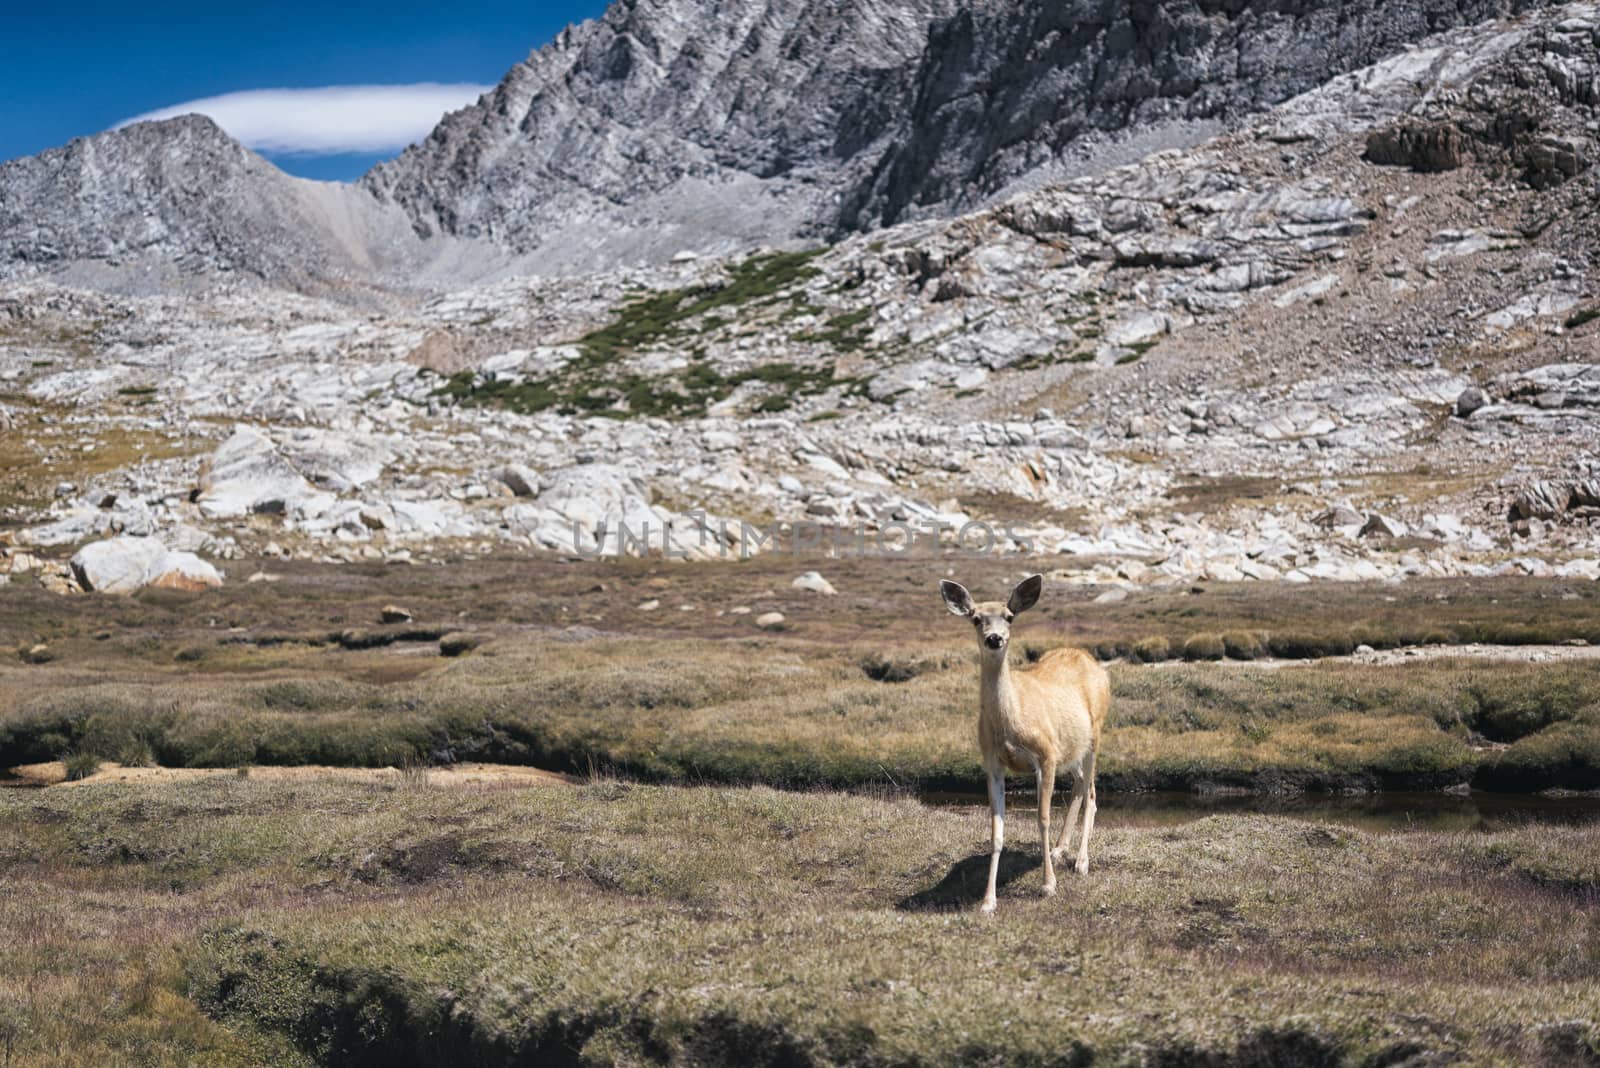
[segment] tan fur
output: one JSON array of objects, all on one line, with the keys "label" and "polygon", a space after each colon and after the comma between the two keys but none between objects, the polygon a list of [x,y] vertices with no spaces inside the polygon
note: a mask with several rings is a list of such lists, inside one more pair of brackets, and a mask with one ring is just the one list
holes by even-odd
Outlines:
[{"label": "tan fur", "polygon": [[[1047,894],[1055,892],[1054,860],[1066,854],[1073,826],[1082,812],[1082,830],[1075,866],[1079,874],[1087,871],[1089,842],[1096,810],[1094,765],[1110,701],[1108,676],[1090,654],[1078,649],[1065,648],[1049,651],[1032,667],[1012,670],[1007,658],[1011,619],[1034,604],[1043,585],[1039,576],[1031,576],[1019,585],[1008,602],[973,603],[965,589],[954,583],[944,583],[944,597],[950,610],[971,620],[977,632],[981,660],[978,741],[989,784],[992,818],[992,846],[989,883],[981,908],[986,912],[995,909],[998,866],[1004,838],[1004,773],[1035,773],[1039,795],[1039,825],[1043,852],[1044,889]],[[1049,849],[1050,804],[1058,771],[1072,771],[1076,781],[1066,820],[1054,850]]]}]

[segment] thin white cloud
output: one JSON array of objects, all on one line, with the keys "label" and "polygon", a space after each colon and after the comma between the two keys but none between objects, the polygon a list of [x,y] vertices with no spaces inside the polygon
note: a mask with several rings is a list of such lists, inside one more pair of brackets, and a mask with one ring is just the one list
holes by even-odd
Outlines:
[{"label": "thin white cloud", "polygon": [[252,149],[272,153],[303,155],[388,152],[422,140],[445,113],[468,105],[492,87],[467,84],[418,83],[406,85],[335,86],[318,88],[248,90],[190,101],[131,117],[117,126],[198,113],[209,117],[231,136]]}]

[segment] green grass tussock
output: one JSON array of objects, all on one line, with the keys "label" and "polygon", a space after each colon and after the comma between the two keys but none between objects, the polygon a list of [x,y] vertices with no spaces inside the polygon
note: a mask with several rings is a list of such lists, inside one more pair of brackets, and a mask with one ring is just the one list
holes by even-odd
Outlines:
[{"label": "green grass tussock", "polygon": [[1260,634],[1249,631],[1229,631],[1221,636],[1227,658],[1235,660],[1254,660],[1267,654],[1266,643]]},{"label": "green grass tussock", "polygon": [[99,770],[101,763],[100,758],[92,752],[86,750],[67,754],[63,760],[67,781],[80,781],[91,777]]},{"label": "green grass tussock", "polygon": [[1157,636],[1140,639],[1133,646],[1131,652],[1132,657],[1143,663],[1157,663],[1165,661],[1171,658],[1171,649],[1169,641],[1165,637]]},{"label": "green grass tussock", "polygon": [[1510,791],[1527,791],[1557,788],[1587,790],[1600,789],[1600,731],[1592,718],[1587,724],[1564,723],[1523,738],[1483,764],[1474,781],[1486,789]]},{"label": "green grass tussock", "polygon": [[1348,634],[1292,632],[1270,632],[1265,645],[1272,656],[1287,659],[1312,659],[1351,655],[1357,643]]},{"label": "green grass tussock", "polygon": [[1463,698],[1470,703],[1464,717],[1472,728],[1492,741],[1513,742],[1558,723],[1578,720],[1600,724],[1600,696],[1589,673],[1582,671],[1551,672],[1538,687],[1527,686],[1524,680],[1491,672],[1476,673],[1465,686]]},{"label": "green grass tussock", "polygon": [[1190,661],[1210,660],[1214,661],[1223,659],[1225,654],[1225,646],[1222,638],[1215,634],[1204,633],[1192,635],[1183,643],[1183,659]]}]

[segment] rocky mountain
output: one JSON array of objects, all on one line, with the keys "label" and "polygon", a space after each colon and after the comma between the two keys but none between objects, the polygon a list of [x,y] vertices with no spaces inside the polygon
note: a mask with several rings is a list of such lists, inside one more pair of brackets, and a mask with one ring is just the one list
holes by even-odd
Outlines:
[{"label": "rocky mountain", "polygon": [[[233,140],[208,118],[194,115],[138,124],[75,140],[39,155],[0,164],[0,276],[44,273],[70,284],[154,293],[214,287],[231,279],[259,281],[282,288],[357,295],[382,289],[407,289],[427,280],[428,264],[448,261],[459,241],[420,241],[399,211],[346,184],[295,179]],[[484,249],[475,260],[484,266],[495,258]]]},{"label": "rocky mountain", "polygon": [[362,183],[382,200],[403,206],[420,232],[486,239],[519,252],[539,251],[539,264],[575,269],[804,238],[833,240],[850,231],[968,210],[1018,183],[1083,173],[1215,133],[1222,122],[1265,108],[1440,31],[1532,5],[1516,0],[1245,0],[1169,0],[1159,3],[920,0],[621,0],[600,19],[571,29],[517,67],[480,103],[447,117],[424,143],[372,171]]},{"label": "rocky mountain", "polygon": [[71,549],[106,534],[155,537],[173,553],[417,562],[507,551],[663,552],[730,558],[834,538],[888,552],[907,528],[973,550],[1029,547],[1059,560],[1058,578],[1106,588],[1216,581],[1305,582],[1521,574],[1600,578],[1600,213],[1600,6],[1588,1],[1454,29],[1253,116],[1198,144],[1048,185],[953,219],[918,219],[818,247],[624,268],[573,278],[512,275],[373,314],[327,298],[256,289],[188,298],[112,295],[35,280],[0,285],[0,525],[0,570],[69,584]]},{"label": "rocky mountain", "polygon": [[570,274],[666,260],[679,253],[726,254],[759,246],[825,240],[910,219],[948,217],[1022,189],[1102,170],[1162,148],[1192,144],[1235,121],[1438,32],[1536,6],[1539,0],[1179,0],[1130,5],[1102,0],[757,0],[619,0],[600,19],[571,28],[517,66],[479,103],[446,117],[424,142],[370,172],[357,187],[292,179],[197,117],[131,126],[0,166],[0,276],[45,275],[76,284],[146,293],[256,281],[272,286],[370,299],[378,292],[430,291],[515,273]]}]

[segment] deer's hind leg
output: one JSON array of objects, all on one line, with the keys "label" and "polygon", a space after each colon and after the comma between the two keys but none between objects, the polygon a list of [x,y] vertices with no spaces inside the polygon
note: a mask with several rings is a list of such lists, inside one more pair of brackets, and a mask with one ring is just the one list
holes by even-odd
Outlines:
[{"label": "deer's hind leg", "polygon": [[1057,889],[1050,844],[1051,801],[1055,782],[1056,768],[1053,761],[1042,761],[1036,764],[1038,807],[1038,818],[1044,874],[1043,892],[1047,895],[1053,895]]},{"label": "deer's hind leg", "polygon": [[1089,843],[1097,809],[1095,783],[1095,751],[1091,748],[1085,758],[1083,769],[1083,781],[1086,785],[1085,794],[1082,836],[1076,858],[1075,869],[1078,874],[1087,874],[1089,862],[1088,855]]},{"label": "deer's hind leg", "polygon": [[1081,766],[1074,775],[1072,793],[1065,821],[1060,830],[1055,847],[1052,851],[1054,859],[1062,859],[1068,854],[1073,838],[1073,829],[1079,817],[1085,798],[1085,778]]}]

